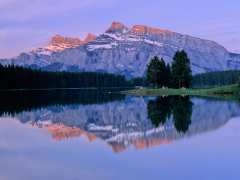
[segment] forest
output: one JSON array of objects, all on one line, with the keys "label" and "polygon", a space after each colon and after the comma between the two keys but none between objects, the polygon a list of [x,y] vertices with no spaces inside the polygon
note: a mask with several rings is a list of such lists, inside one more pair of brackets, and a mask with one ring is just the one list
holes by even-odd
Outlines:
[{"label": "forest", "polygon": [[39,89],[70,88],[90,88],[113,87],[125,87],[130,86],[130,83],[126,80],[124,76],[111,74],[107,73],[93,72],[51,72],[31,69],[13,65],[5,66],[0,65],[0,89]]},{"label": "forest", "polygon": [[[192,76],[191,85],[192,88],[206,88],[222,86],[227,85],[238,84],[236,83],[240,84],[240,71],[234,70],[230,70],[228,71],[224,71],[210,72],[206,73],[198,74]],[[140,77],[138,78],[131,79],[131,83],[135,85],[136,86],[142,86],[146,87],[150,86],[148,80],[145,78]],[[171,79],[169,82],[171,88]]]},{"label": "forest", "polygon": [[228,70],[230,71],[225,71],[211,72],[200,74],[193,76],[192,85],[192,87],[197,88],[212,87],[216,86],[220,86],[234,84],[239,83],[240,73],[240,71],[232,70]]}]

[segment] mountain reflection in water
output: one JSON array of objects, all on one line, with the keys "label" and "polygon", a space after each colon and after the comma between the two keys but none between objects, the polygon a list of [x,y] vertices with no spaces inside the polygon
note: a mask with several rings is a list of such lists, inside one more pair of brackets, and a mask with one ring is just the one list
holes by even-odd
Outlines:
[{"label": "mountain reflection in water", "polygon": [[130,147],[141,149],[168,143],[182,138],[189,137],[202,133],[217,129],[227,123],[230,118],[240,115],[239,106],[238,102],[230,102],[196,98],[184,97],[162,97],[154,98],[132,97],[121,95],[107,90],[103,91],[90,90],[86,91],[74,90],[70,91],[36,92],[12,92],[11,95],[1,95],[0,111],[2,117],[13,117],[22,123],[26,124],[30,124],[34,127],[46,129],[51,135],[54,140],[61,141],[70,138],[77,138],[82,137],[86,138],[91,142],[97,139],[101,139],[111,147],[113,151],[117,153],[125,150]]}]

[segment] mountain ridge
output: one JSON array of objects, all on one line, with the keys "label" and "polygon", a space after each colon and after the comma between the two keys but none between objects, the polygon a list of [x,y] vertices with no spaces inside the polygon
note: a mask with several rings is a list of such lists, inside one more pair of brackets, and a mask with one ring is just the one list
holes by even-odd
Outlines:
[{"label": "mountain ridge", "polygon": [[86,37],[83,40],[79,38],[66,37],[58,34],[55,35],[50,38],[50,41],[49,41],[47,46],[42,48],[33,49],[31,52],[34,53],[50,55],[53,52],[60,52],[66,49],[72,48],[76,48],[77,47],[88,43],[95,40],[96,39],[96,35],[92,34],[93,33],[88,33]]},{"label": "mountain ridge", "polygon": [[[212,71],[217,71],[235,69],[240,69],[240,55],[235,53],[228,52],[227,49],[217,43],[216,42],[178,33],[168,30],[142,25],[135,25],[129,27],[119,22],[113,22],[105,32],[97,36],[90,34],[83,40],[76,38],[65,38],[59,35],[55,40],[56,51],[54,48],[40,48],[29,53],[22,53],[16,58],[0,60],[3,65],[12,64],[34,68],[39,68],[44,70],[57,71],[89,71],[106,72],[120,74],[130,78],[143,76],[146,70],[146,67],[150,59],[154,56],[162,57],[167,63],[171,63],[175,52],[179,50],[185,50],[188,54],[191,60],[192,69],[194,74]],[[58,43],[63,41],[65,43]],[[49,46],[52,47],[54,43]]]}]

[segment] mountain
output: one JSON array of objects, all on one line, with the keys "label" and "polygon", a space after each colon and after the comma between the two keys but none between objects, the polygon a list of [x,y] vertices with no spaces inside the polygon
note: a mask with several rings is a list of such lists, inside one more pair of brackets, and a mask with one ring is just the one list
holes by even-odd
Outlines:
[{"label": "mountain", "polygon": [[187,52],[191,60],[193,73],[200,73],[212,71],[217,71],[233,69],[240,69],[240,54],[230,53],[222,46],[212,41],[201,39],[167,30],[140,25],[135,25],[130,28],[119,22],[113,22],[109,28],[105,32],[96,37],[96,36],[89,34],[85,40],[81,40],[77,38],[66,38],[59,35],[54,36],[47,47],[34,50],[29,53],[21,53],[18,57],[10,59],[2,59],[0,62],[3,64],[8,64],[12,63],[18,65],[52,71],[94,71],[115,73],[124,75],[128,77],[136,77],[141,76],[145,73],[147,64],[148,64],[151,57],[156,56],[163,57],[167,63],[170,63],[176,51],[183,49]]},{"label": "mountain", "polygon": [[38,48],[31,51],[32,54],[45,55],[51,55],[52,52],[60,52],[66,49],[75,48],[79,47],[80,46],[88,43],[96,39],[96,36],[90,33],[88,33],[88,34],[84,40],[79,39],[81,38],[77,38],[65,37],[60,35],[56,35],[51,38],[50,41],[46,47],[42,48]]}]

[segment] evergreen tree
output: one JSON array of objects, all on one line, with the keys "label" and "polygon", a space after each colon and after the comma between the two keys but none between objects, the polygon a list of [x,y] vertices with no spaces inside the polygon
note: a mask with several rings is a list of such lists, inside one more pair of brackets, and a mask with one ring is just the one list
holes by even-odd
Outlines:
[{"label": "evergreen tree", "polygon": [[181,51],[177,51],[173,59],[172,68],[172,84],[174,88],[179,88],[184,87],[189,88],[191,84],[192,78],[192,74],[190,60],[187,55],[187,53],[183,50]]},{"label": "evergreen tree", "polygon": [[165,61],[163,59],[162,57],[159,63],[159,71],[158,80],[158,84],[160,87],[167,86],[167,81],[166,77],[167,79],[167,73],[166,75],[167,71]]},{"label": "evergreen tree", "polygon": [[171,67],[169,64],[167,64],[165,72],[165,76],[166,84],[167,87],[171,87],[172,80]]},{"label": "evergreen tree", "polygon": [[147,72],[147,81],[156,87],[157,85],[158,87],[159,78],[160,66],[160,62],[158,57],[156,56],[152,59],[151,60],[149,64],[148,63]]},{"label": "evergreen tree", "polygon": [[168,68],[167,70],[168,66],[167,67],[163,58],[162,57],[160,61],[156,55],[150,62],[147,69],[147,81],[154,85],[156,87],[160,87],[169,85],[168,84],[168,80],[170,77],[169,71]]}]

